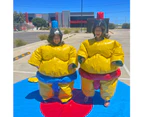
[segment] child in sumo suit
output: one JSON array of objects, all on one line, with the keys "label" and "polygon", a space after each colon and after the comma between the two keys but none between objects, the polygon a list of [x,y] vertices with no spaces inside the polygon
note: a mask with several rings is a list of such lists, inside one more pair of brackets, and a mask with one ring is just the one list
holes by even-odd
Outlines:
[{"label": "child in sumo suit", "polygon": [[33,53],[31,57],[28,62],[30,64],[38,68],[38,70],[36,76],[38,78],[40,95],[41,95],[44,101],[46,102],[51,98],[54,96],[54,92],[59,92],[58,97],[61,101],[63,103],[67,103],[72,97],[72,90],[74,82],[74,81],[77,77],[76,68],[78,66],[77,55],[76,49],[73,46],[65,44],[62,40],[62,36],[63,36],[59,28],[55,27],[51,29],[50,32],[48,39],[49,44],[47,45],[43,45],[36,49]]},{"label": "child in sumo suit", "polygon": [[89,97],[93,97],[95,92],[95,89],[100,89],[100,92],[101,96],[104,100],[104,106],[107,107],[109,106],[110,102],[110,100],[114,94],[119,76],[120,76],[121,72],[119,68],[119,67],[123,66],[124,60],[124,53],[122,49],[121,44],[115,40],[113,40],[109,39],[109,37],[106,33],[106,25],[107,25],[105,21],[101,19],[99,20],[97,19],[93,27],[93,29],[92,31],[94,35],[94,38],[92,39],[86,40],[82,42],[78,51],[78,62],[80,63],[80,67],[79,72],[81,76],[82,86],[82,90],[84,95],[86,96],[84,100],[85,102],[88,101]]}]

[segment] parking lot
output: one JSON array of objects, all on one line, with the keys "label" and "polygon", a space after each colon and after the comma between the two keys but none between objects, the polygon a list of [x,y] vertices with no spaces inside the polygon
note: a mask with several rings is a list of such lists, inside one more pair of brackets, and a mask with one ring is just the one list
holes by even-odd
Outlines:
[{"label": "parking lot", "polygon": [[20,39],[28,43],[28,44],[40,41],[39,37],[37,36],[43,34],[49,35],[49,31],[45,32],[47,31],[43,32],[14,32],[13,36],[15,37],[12,39],[16,40],[14,39]]}]

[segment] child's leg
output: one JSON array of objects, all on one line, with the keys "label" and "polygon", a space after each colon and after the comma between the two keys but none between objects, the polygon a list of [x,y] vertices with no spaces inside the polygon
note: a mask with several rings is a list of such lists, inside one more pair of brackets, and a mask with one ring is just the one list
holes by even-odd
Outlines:
[{"label": "child's leg", "polygon": [[63,84],[59,84],[60,90],[59,94],[59,98],[61,101],[62,102],[68,102],[72,97],[72,91],[74,82],[69,82],[71,83]]},{"label": "child's leg", "polygon": [[40,89],[39,88],[40,92],[41,97],[42,95],[43,100],[46,100],[53,97],[54,95],[53,89],[52,88],[52,84],[46,84],[39,81],[39,85]]},{"label": "child's leg", "polygon": [[95,82],[93,80],[89,80],[85,78],[82,77],[81,79],[82,81],[82,90],[83,94],[87,97],[91,97],[94,96],[95,92],[94,86],[93,82]]},{"label": "child's leg", "polygon": [[100,89],[101,97],[105,100],[105,104],[104,104],[106,107],[109,106],[110,102],[109,102],[112,97],[113,96],[116,89],[116,87],[118,79],[116,77],[115,79],[108,81],[100,81]]}]

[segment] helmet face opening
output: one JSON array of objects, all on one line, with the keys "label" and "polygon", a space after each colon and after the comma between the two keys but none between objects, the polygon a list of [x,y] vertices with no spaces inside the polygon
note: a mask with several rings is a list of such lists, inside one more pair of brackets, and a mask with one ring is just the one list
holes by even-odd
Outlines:
[{"label": "helmet face opening", "polygon": [[[54,43],[53,40],[55,35],[59,35],[60,36],[60,43],[62,41],[62,37],[63,35],[59,28],[53,28],[50,30],[50,34],[49,34],[48,41],[49,43],[53,45],[57,45],[57,44]],[[58,45],[59,45],[59,44]]]},{"label": "helmet face opening", "polygon": [[102,37],[105,33],[106,35],[106,28],[107,26],[105,21],[103,20],[98,20],[96,19],[93,27],[92,32],[94,35],[95,36],[96,36],[95,33],[95,29],[98,27],[100,27],[102,31]]}]

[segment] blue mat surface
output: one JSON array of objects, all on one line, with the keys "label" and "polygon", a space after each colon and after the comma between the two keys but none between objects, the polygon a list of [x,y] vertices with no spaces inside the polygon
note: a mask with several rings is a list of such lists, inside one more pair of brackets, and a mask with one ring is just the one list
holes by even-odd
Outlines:
[{"label": "blue mat surface", "polygon": [[[98,90],[94,92],[96,92],[94,97],[92,101],[89,101],[89,103],[93,105],[92,108],[92,109],[88,115],[85,117],[130,117],[130,87],[127,85],[119,81],[117,85],[117,88],[115,94],[111,100],[110,106],[107,108],[106,109],[103,105],[103,101],[100,96],[100,91]],[[42,100],[41,95],[40,97],[39,92],[38,83],[30,83],[29,84],[28,79],[26,79],[14,84],[14,117],[43,117],[42,113],[40,111],[40,103]],[[74,87],[76,90],[73,91],[74,95],[73,97],[76,98],[73,100],[77,103],[83,104],[81,103],[83,102],[79,100],[83,98],[83,95],[81,89],[80,90],[81,86],[80,76],[78,73],[78,78],[75,82]]]}]

